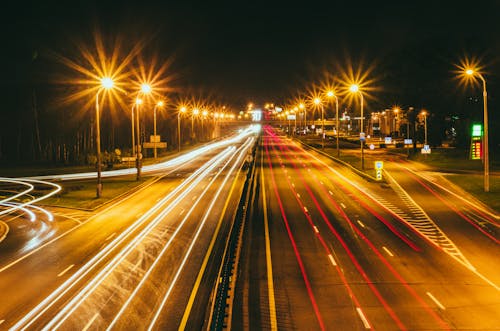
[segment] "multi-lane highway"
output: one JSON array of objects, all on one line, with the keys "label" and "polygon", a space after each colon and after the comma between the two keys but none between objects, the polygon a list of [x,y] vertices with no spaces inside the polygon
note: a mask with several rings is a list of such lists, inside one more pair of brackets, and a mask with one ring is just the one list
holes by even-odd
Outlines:
[{"label": "multi-lane highway", "polygon": [[254,204],[253,218],[247,227],[244,254],[245,271],[238,281],[238,302],[233,310],[233,326],[254,329],[397,330],[500,330],[500,261],[498,216],[458,195],[445,184],[421,174],[408,164],[386,161],[388,184],[373,183],[361,178],[319,154],[305,149],[270,127],[265,126],[259,154],[259,194]]},{"label": "multi-lane highway", "polygon": [[[68,211],[47,207],[40,209],[29,202],[36,198],[29,185],[48,185],[44,192],[55,192],[58,187],[36,181],[92,178],[96,173],[53,176],[10,181],[5,190],[23,191],[26,203],[19,205],[19,199],[4,200],[2,219],[11,229],[0,245],[0,329],[91,330],[113,329],[186,330],[207,329],[212,318],[216,290],[222,282],[221,263],[227,254],[229,234],[237,217],[246,176],[245,164],[253,147],[258,143],[253,180],[248,188],[250,203],[245,209],[234,272],[229,274],[230,296],[220,300],[225,307],[224,325],[236,330],[500,330],[500,223],[498,215],[475,201],[440,176],[395,156],[376,155],[385,161],[383,183],[367,180],[319,152],[301,145],[270,126],[263,126],[260,138],[252,129],[144,170],[155,178],[135,191],[94,212]],[[105,175],[131,175],[132,169]]]},{"label": "multi-lane highway", "polygon": [[[26,243],[17,237],[17,247],[8,235],[9,249],[5,249],[0,267],[0,291],[2,295],[0,310],[0,328],[61,330],[90,329],[175,329],[183,325],[203,325],[210,306],[211,290],[216,281],[220,257],[235,208],[238,204],[244,175],[240,169],[256,141],[255,131],[248,130],[222,143],[215,143],[190,159],[171,163],[165,168],[155,170],[156,179],[136,192],[126,196],[83,220],[60,230],[56,224],[52,229],[58,233],[27,248]],[[52,223],[57,224],[66,220],[56,216]],[[18,221],[28,222],[20,210]]]}]

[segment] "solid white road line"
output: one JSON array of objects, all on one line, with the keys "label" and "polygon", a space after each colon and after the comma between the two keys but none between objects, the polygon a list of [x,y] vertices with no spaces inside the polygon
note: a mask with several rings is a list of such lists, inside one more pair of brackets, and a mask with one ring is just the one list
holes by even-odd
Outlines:
[{"label": "solid white road line", "polygon": [[357,222],[361,227],[365,228],[365,225],[359,220],[357,220]]},{"label": "solid white road line", "polygon": [[444,310],[446,309],[430,292],[426,292],[427,295],[435,302],[437,306],[443,310]]},{"label": "solid white road line", "polygon": [[387,248],[384,246],[382,247],[384,251],[386,251],[387,254],[392,257],[394,256],[392,252]]},{"label": "solid white road line", "polygon": [[340,203],[340,204],[342,207],[342,208],[346,209],[346,207],[344,203]]},{"label": "solid white road line", "polygon": [[328,254],[328,257],[333,265],[333,266],[337,266],[336,262],[333,257],[332,254]]},{"label": "solid white road line", "polygon": [[359,316],[362,321],[365,328],[367,329],[371,329],[371,327],[362,310],[358,307],[356,307],[356,311],[357,311]]},{"label": "solid white road line", "polygon": [[68,271],[75,266],[73,265],[75,264],[72,264],[64,270],[62,272],[57,275],[57,277],[61,277],[62,276]]}]

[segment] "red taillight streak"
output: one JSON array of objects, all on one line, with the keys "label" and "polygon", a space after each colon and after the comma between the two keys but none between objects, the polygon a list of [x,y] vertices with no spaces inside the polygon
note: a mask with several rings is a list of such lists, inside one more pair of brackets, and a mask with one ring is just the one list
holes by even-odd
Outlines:
[{"label": "red taillight streak", "polygon": [[279,193],[277,189],[277,186],[275,181],[273,169],[268,148],[266,141],[265,143],[266,155],[268,160],[274,192],[279,206],[286,229],[296,257],[300,269],[306,286],[307,290],[309,296],[319,324],[321,329],[322,330],[326,330],[317,304],[314,296],[310,282],[308,278],[297,246],[289,225]]},{"label": "red taillight streak", "polygon": [[[296,172],[300,175],[301,180],[321,215],[330,230],[341,244],[349,256],[351,260],[370,288],[381,304],[401,330],[406,330],[406,328],[389,305],[382,296],[357,260],[356,258],[340,235],[333,227],[324,213],[317,200],[311,191],[309,187],[305,182],[303,176],[297,168],[296,164],[292,161],[287,157],[294,167]],[[296,197],[297,201],[301,204],[302,209],[304,212],[303,206],[301,201]],[[309,220],[311,215],[304,213]],[[310,222],[312,225],[312,220]],[[286,153],[283,154],[287,155]]]},{"label": "red taillight streak", "polygon": [[[445,330],[449,330],[450,328],[427,304],[410,286],[396,270],[392,266],[366,236],[364,236],[357,226],[349,218],[338,204],[326,193],[327,198],[332,202],[334,206],[341,215],[370,247],[377,256],[403,285],[407,290],[422,306]],[[300,172],[299,174],[301,178],[316,206],[320,212],[325,222],[334,235],[336,236],[358,269],[361,268],[360,273],[364,276],[366,275],[354,256],[340,236],[331,224],[319,205],[316,199],[305,182],[302,174]],[[293,161],[291,161],[297,171],[297,167]],[[371,282],[368,278],[368,283],[370,286]],[[290,160],[288,156],[286,157]]]}]

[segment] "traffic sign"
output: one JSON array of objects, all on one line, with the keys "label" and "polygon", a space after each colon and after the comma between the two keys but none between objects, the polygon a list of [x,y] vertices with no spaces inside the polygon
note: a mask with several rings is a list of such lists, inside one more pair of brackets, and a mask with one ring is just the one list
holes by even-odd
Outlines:
[{"label": "traffic sign", "polygon": [[391,144],[392,142],[392,137],[385,137],[385,144]]},{"label": "traffic sign", "polygon": [[364,132],[360,132],[360,139],[361,141],[365,141],[366,140],[365,135],[365,133]]},{"label": "traffic sign", "polygon": [[424,145],[424,146],[421,150],[421,154],[431,154],[431,149],[429,145]]},{"label": "traffic sign", "polygon": [[382,173],[383,165],[383,161],[375,161],[374,164],[375,172],[376,176],[376,180],[382,180]]},{"label": "traffic sign", "polygon": [[404,144],[407,145],[411,145],[413,143],[412,139],[404,139]]}]

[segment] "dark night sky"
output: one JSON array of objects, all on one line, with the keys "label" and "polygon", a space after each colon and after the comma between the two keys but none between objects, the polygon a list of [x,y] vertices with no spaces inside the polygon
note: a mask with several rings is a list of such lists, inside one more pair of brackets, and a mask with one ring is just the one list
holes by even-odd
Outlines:
[{"label": "dark night sky", "polygon": [[[466,94],[478,94],[479,90],[461,91],[452,79],[453,64],[466,54],[479,56],[486,65],[491,107],[498,105],[499,86],[498,79],[500,44],[500,1],[477,1],[464,4],[454,1],[323,1],[281,2],[239,1],[226,2],[160,1],[30,1],[20,2],[0,14],[2,47],[0,56],[2,65],[1,93],[4,104],[0,111],[9,117],[20,111],[27,97],[18,91],[30,84],[31,57],[35,49],[42,57],[48,50],[69,56],[74,50],[72,41],[87,40],[95,25],[106,36],[120,36],[127,42],[141,39],[148,40],[146,51],[163,59],[174,59],[170,72],[177,77],[173,83],[180,92],[201,89],[241,108],[249,101],[260,102],[283,100],[319,81],[324,69],[336,74],[350,59],[355,65],[362,60],[366,67],[371,65],[378,89],[373,110],[396,103],[403,106],[427,107],[436,113],[447,113],[464,103]],[[51,74],[61,66],[48,61],[39,69],[39,82],[50,81]],[[500,112],[492,112],[496,118]]]},{"label": "dark night sky", "polygon": [[[404,70],[411,73],[416,62],[422,62],[429,54],[437,58],[455,55],[457,59],[465,51],[473,52],[478,51],[491,57],[486,47],[491,46],[490,53],[498,49],[500,28],[497,20],[500,7],[497,1],[481,1],[470,3],[467,8],[454,2],[435,1],[391,2],[372,1],[368,2],[324,2],[308,1],[295,4],[284,2],[210,2],[198,3],[187,1],[144,2],[140,1],[102,2],[78,2],[41,1],[21,4],[19,8],[2,12],[4,50],[2,63],[11,69],[22,70],[22,60],[30,56],[33,49],[46,48],[63,53],[68,41],[88,33],[96,23],[104,33],[153,37],[150,43],[160,57],[175,57],[173,70],[181,76],[179,84],[213,89],[219,94],[262,99],[280,96],[313,80],[316,73],[323,68],[332,68],[333,63],[341,64],[347,57],[357,59],[362,58],[368,63],[376,63],[399,71],[398,66],[411,67]],[[449,54],[443,54],[443,43],[449,46]],[[398,62],[384,64],[385,59]],[[451,71],[450,67],[436,70]],[[406,52],[413,52],[409,59]],[[450,77],[436,77],[444,80]]]}]

